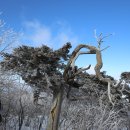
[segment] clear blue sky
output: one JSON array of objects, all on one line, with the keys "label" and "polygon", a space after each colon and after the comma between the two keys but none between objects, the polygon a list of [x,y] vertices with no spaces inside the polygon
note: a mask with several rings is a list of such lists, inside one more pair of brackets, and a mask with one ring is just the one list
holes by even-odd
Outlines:
[{"label": "clear blue sky", "polygon": [[[129,58],[130,54],[130,0],[0,0],[0,12],[2,12],[1,19],[3,19],[9,27],[13,28],[15,31],[24,33],[21,38],[21,42],[25,42],[23,43],[34,46],[38,46],[44,43],[54,48],[57,48],[63,45],[66,41],[71,41],[74,47],[80,43],[91,43],[92,45],[96,45],[96,41],[94,38],[94,29],[96,29],[98,34],[102,32],[104,35],[112,33],[114,35],[104,40],[103,47],[110,45],[110,48],[103,52],[103,57],[104,65],[102,70],[106,70],[107,74],[111,74],[112,76],[119,77],[119,74],[124,71],[130,71],[130,62]],[[95,63],[95,56],[81,56],[77,63],[81,66],[85,66],[92,63],[93,67]]]}]

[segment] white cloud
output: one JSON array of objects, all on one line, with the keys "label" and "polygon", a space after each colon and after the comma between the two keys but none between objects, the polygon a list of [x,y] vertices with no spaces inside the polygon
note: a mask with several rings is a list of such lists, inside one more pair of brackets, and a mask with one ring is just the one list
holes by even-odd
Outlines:
[{"label": "white cloud", "polygon": [[23,37],[24,36],[23,38],[25,42],[28,41],[30,41],[32,45],[36,46],[40,46],[41,44],[45,44],[50,42],[52,36],[51,35],[51,30],[47,27],[41,24],[37,21],[26,21],[26,23],[25,21],[23,25],[24,29],[24,33]]},{"label": "white cloud", "polygon": [[33,21],[25,21],[23,24],[23,33],[24,31],[23,40],[25,42],[30,42],[32,46],[39,46],[43,44],[47,44],[47,45],[52,47],[54,48],[58,48],[60,47],[67,42],[71,42],[73,44],[77,42],[77,37],[73,35],[73,34],[70,28],[69,27],[65,27],[65,25],[57,24],[58,25],[57,30],[55,30],[50,27],[40,23],[39,21],[35,20]]}]

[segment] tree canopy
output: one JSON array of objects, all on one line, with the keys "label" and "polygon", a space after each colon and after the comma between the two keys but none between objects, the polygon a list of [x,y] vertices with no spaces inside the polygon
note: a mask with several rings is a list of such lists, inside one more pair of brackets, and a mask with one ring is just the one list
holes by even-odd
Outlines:
[{"label": "tree canopy", "polygon": [[[64,46],[57,50],[54,50],[45,45],[41,47],[35,47],[37,48],[26,46],[21,46],[14,49],[12,54],[6,53],[1,53],[4,58],[2,62],[0,63],[3,69],[7,71],[11,71],[16,74],[20,75],[25,82],[31,86],[34,90],[34,99],[35,103],[38,101],[40,92],[49,92],[53,95],[54,101],[51,110],[51,120],[57,125],[54,125],[55,130],[58,128],[59,111],[61,107],[62,100],[62,96],[65,95],[67,96],[69,100],[73,101],[78,100],[88,100],[88,103],[93,98],[95,103],[99,101],[95,101],[97,97],[101,97],[104,104],[109,104],[109,107],[112,107],[120,109],[126,108],[124,110],[125,113],[128,108],[130,99],[130,88],[128,84],[129,77],[129,73],[125,72],[121,74],[121,78],[118,83],[113,77],[107,75],[103,72],[100,71],[103,65],[102,57],[101,53],[102,51],[100,48],[103,39],[99,39],[98,43],[98,47],[88,45],[84,44],[80,44],[76,47],[72,53],[70,53],[71,44],[68,41]],[[88,74],[86,71],[92,66],[90,65],[86,68],[79,68],[75,66],[75,62],[80,54],[95,54],[97,63],[95,66],[95,75]],[[85,48],[88,50],[84,52],[79,51],[83,48]],[[47,130],[51,130],[50,129],[51,124]],[[124,84],[123,81],[127,81]],[[125,97],[123,98],[123,94]]]}]

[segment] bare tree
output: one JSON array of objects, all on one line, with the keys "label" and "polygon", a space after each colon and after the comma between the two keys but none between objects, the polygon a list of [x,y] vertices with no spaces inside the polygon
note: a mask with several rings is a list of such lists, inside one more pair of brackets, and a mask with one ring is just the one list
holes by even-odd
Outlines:
[{"label": "bare tree", "polygon": [[[12,45],[16,43],[17,35],[18,37],[17,33],[15,33],[12,29],[8,28],[5,26],[5,22],[1,19],[0,20],[0,57],[1,59],[1,54],[4,52],[9,51],[11,49]],[[2,122],[2,114],[1,116],[2,110],[1,95],[0,96],[0,122]],[[0,90],[1,92],[1,87]],[[1,70],[1,66],[0,68]]]}]

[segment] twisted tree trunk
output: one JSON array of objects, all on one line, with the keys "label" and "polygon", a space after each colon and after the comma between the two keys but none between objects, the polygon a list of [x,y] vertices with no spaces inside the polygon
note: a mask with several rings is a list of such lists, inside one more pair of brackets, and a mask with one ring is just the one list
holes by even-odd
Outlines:
[{"label": "twisted tree trunk", "polygon": [[58,126],[60,114],[62,102],[63,101],[62,96],[63,98],[63,89],[62,86],[58,92],[54,92],[53,97],[52,107],[51,107],[49,119],[47,129],[45,130],[58,130]]}]

